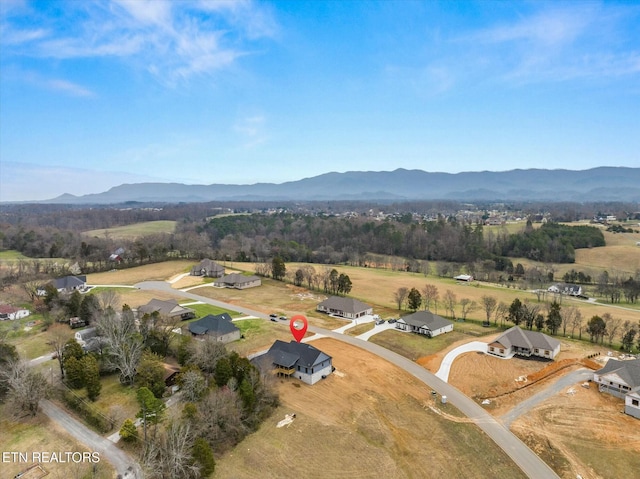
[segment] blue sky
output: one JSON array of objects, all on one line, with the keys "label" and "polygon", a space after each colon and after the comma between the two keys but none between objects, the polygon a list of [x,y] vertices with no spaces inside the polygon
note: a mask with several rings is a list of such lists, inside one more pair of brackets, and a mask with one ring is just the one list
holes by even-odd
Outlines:
[{"label": "blue sky", "polygon": [[47,199],[63,193],[82,194],[100,192],[118,184],[144,181],[247,184],[291,181],[332,171],[388,171],[401,168],[448,172],[537,168],[581,170],[599,166],[640,166],[640,4],[633,2],[529,2],[293,1],[272,2],[232,1],[39,1],[1,0],[0,12],[0,201]]}]

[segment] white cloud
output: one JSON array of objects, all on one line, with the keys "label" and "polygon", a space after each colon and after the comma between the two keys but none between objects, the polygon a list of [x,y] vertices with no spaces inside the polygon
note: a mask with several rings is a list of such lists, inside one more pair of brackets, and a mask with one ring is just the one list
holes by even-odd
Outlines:
[{"label": "white cloud", "polygon": [[85,97],[91,97],[95,96],[94,92],[86,88],[74,83],[64,80],[47,80],[47,86],[52,89],[61,91],[69,94],[74,96]]},{"label": "white cloud", "polygon": [[249,54],[251,42],[274,35],[276,24],[270,11],[265,4],[246,1],[232,2],[210,1],[115,0],[109,3],[72,2],[69,6],[68,16],[58,19],[45,19],[37,27],[19,28],[20,22],[13,16],[5,20],[10,42],[3,41],[9,56],[26,56],[61,59],[101,57],[116,57],[124,59],[153,74],[163,83],[171,85],[198,75],[210,75],[230,66],[241,56]]},{"label": "white cloud", "polygon": [[265,130],[266,120],[264,116],[260,115],[253,115],[251,116],[247,116],[236,121],[233,127],[234,131],[239,134],[241,138],[243,138],[244,142],[242,146],[245,148],[251,148],[260,144],[263,144],[268,138]]}]

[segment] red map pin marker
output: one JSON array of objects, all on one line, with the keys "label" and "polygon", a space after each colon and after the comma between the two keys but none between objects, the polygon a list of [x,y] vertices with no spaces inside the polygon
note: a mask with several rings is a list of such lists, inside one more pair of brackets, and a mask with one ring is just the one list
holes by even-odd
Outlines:
[{"label": "red map pin marker", "polygon": [[306,317],[302,315],[296,315],[291,318],[290,323],[290,329],[296,341],[299,342],[302,340],[306,333],[308,326],[308,322]]}]

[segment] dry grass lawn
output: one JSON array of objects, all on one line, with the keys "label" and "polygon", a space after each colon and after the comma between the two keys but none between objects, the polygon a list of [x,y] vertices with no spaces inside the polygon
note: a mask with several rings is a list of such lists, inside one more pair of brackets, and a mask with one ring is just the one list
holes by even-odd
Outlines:
[{"label": "dry grass lawn", "polygon": [[[18,421],[11,419],[5,415],[4,406],[0,406],[0,450],[4,452],[18,452],[27,453],[29,461],[25,463],[13,461],[3,462],[0,468],[0,478],[11,478],[33,465],[31,452],[77,452],[90,451],[85,447],[79,444],[45,416],[41,414],[33,418],[23,418]],[[115,477],[115,472],[106,459],[102,458],[97,465],[95,476],[91,476],[91,465],[87,464],[63,463],[52,463],[42,464],[43,469],[48,473],[45,477],[49,479],[66,479],[80,477],[93,477],[97,479],[109,479]]]},{"label": "dry grass lawn", "polygon": [[[258,470],[261,478],[358,478],[381,477],[387,478],[498,477],[521,478],[523,474],[504,453],[473,424],[439,416],[427,407],[433,403],[428,388],[400,369],[360,349],[327,338],[315,340],[313,344],[333,357],[336,373],[311,387],[294,380],[282,379],[278,384],[282,406],[258,431],[247,438],[229,454],[217,460],[216,478],[255,478]],[[293,412],[297,416],[289,427],[276,428],[277,422]],[[455,416],[456,411],[448,404],[445,410]]]},{"label": "dry grass lawn", "polygon": [[87,283],[91,285],[133,285],[139,282],[156,280],[163,281],[168,279],[178,274],[189,272],[195,261],[178,260],[159,263],[149,264],[137,267],[111,271],[102,273],[89,274],[87,277]]},{"label": "dry grass lawn", "polygon": [[176,221],[166,220],[158,220],[156,221],[151,221],[103,229],[92,230],[83,232],[84,235],[92,237],[108,237],[114,239],[123,239],[134,240],[137,238],[153,234],[167,233],[168,234],[173,233],[175,229]]}]

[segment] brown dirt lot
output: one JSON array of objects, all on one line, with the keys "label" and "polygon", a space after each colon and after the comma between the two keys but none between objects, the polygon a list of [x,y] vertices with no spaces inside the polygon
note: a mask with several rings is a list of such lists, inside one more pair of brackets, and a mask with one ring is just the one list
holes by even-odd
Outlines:
[{"label": "brown dirt lot", "polygon": [[[403,371],[367,352],[325,337],[314,341],[314,345],[333,357],[337,372],[314,386],[307,386],[295,380],[281,380],[278,384],[282,406],[257,432],[246,439],[232,452],[217,460],[216,478],[254,478],[259,470],[261,478],[349,478],[382,477],[386,478],[497,477],[519,478],[524,476],[505,454],[473,424],[445,418],[429,409],[433,402],[428,388]],[[276,428],[276,423],[292,412],[297,416],[289,427]],[[451,405],[437,405],[455,418],[459,414]]]},{"label": "brown dirt lot", "polygon": [[182,260],[178,261],[172,261],[150,264],[132,268],[117,270],[101,273],[88,274],[87,279],[87,284],[111,284],[116,285],[120,284],[127,285],[132,285],[142,281],[162,280],[166,280],[177,274],[188,272],[195,262]]},{"label": "brown dirt lot", "polygon": [[[624,401],[605,394],[600,394],[593,383],[588,391],[578,385],[573,387],[574,394],[561,393],[546,401],[512,423],[512,430],[553,468],[562,478],[573,479],[578,473],[585,479],[629,477],[632,470],[640,470],[640,425],[637,420],[621,413]],[[511,410],[515,405],[544,389],[562,375],[583,366],[575,364],[565,368],[561,367],[595,352],[601,353],[594,360],[602,366],[610,348],[577,341],[563,340],[561,353],[556,361],[551,362],[517,359],[505,360],[478,353],[467,353],[458,357],[452,365],[449,382],[468,396],[478,400],[491,397],[491,405],[485,407],[492,415],[499,417]],[[463,340],[438,353],[421,358],[417,361],[431,371],[437,371],[444,356],[448,351],[469,340]],[[528,376],[526,381],[515,381],[522,376]],[[532,384],[539,377],[543,378]]]}]

